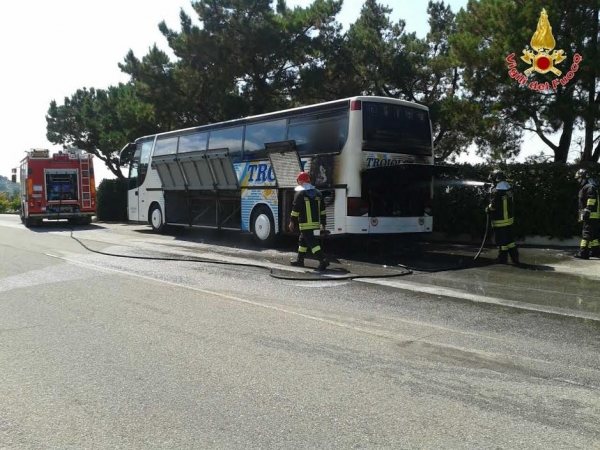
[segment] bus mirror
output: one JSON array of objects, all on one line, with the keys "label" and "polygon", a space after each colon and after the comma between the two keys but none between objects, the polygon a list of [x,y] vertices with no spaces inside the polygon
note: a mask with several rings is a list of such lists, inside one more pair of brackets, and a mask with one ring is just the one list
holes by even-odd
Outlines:
[{"label": "bus mirror", "polygon": [[16,174],[12,174],[11,179],[12,183],[16,183],[17,182],[17,178]]},{"label": "bus mirror", "polygon": [[119,162],[121,166],[125,165],[129,165],[133,159],[134,154],[137,148],[137,144],[133,143],[128,143],[128,144],[124,146],[122,150],[120,152],[119,158]]}]

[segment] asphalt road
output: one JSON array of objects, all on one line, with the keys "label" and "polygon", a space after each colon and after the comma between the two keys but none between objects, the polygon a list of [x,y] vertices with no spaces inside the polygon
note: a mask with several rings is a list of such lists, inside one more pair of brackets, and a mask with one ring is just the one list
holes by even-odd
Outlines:
[{"label": "asphalt road", "polygon": [[[265,448],[522,449],[591,449],[600,447],[600,365],[598,328],[540,314],[458,301],[443,296],[354,281],[318,282],[280,281],[252,268],[118,258],[89,253],[59,227],[28,231],[13,217],[0,217],[0,449],[102,449]],[[126,255],[179,254],[174,242],[115,228],[100,228],[75,233],[94,249]],[[268,255],[239,248],[238,256],[264,263]],[[211,254],[213,249],[190,243],[182,252],[196,246]]]}]

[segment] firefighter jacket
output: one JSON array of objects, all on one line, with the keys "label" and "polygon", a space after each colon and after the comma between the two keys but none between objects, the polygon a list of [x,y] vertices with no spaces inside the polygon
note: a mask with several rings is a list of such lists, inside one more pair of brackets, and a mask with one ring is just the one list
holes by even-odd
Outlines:
[{"label": "firefighter jacket", "polygon": [[600,219],[600,199],[598,189],[594,182],[589,182],[579,191],[579,202],[580,218],[583,214],[583,211],[587,209],[590,213],[589,218],[592,219]]},{"label": "firefighter jacket", "polygon": [[291,218],[301,231],[315,230],[320,228],[320,225],[326,226],[326,212],[323,197],[320,191],[310,184],[304,184],[295,188],[296,191],[292,207]]},{"label": "firefighter jacket", "polygon": [[490,191],[490,202],[488,208],[492,225],[495,228],[510,226],[514,224],[514,206],[513,193],[510,185],[505,181],[501,181]]}]

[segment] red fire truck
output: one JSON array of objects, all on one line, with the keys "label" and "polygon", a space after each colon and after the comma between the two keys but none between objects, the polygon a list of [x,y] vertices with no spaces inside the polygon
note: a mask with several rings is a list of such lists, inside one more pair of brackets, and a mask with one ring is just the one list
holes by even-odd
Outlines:
[{"label": "red fire truck", "polygon": [[68,219],[71,224],[90,224],[92,219],[96,212],[96,195],[92,156],[79,149],[69,149],[50,155],[49,150],[32,149],[22,161],[20,167],[21,219],[26,227],[41,225],[44,219]]}]

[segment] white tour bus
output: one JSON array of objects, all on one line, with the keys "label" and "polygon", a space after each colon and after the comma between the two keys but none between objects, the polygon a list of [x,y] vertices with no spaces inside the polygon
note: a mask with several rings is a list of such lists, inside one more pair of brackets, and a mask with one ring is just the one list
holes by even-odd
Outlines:
[{"label": "white tour bus", "polygon": [[271,245],[277,233],[287,233],[297,173],[302,169],[310,173],[312,183],[324,193],[327,210],[327,229],[332,235],[353,234],[390,234],[431,232],[433,227],[431,211],[433,192],[433,148],[431,124],[427,106],[386,97],[360,96],[229,121],[142,137],[124,147],[120,154],[121,164],[129,167],[128,219],[133,222],[149,223],[155,231],[162,231],[166,225],[195,226],[250,231],[262,245]]}]

